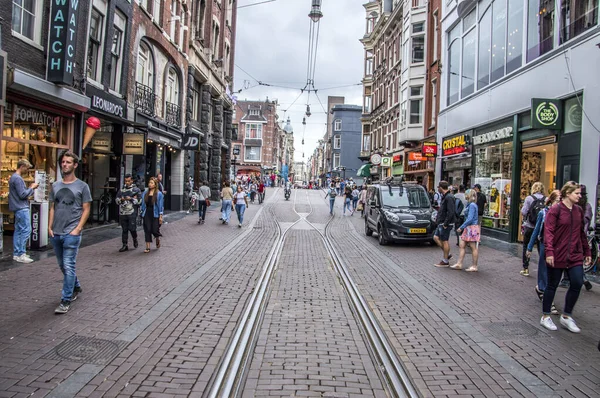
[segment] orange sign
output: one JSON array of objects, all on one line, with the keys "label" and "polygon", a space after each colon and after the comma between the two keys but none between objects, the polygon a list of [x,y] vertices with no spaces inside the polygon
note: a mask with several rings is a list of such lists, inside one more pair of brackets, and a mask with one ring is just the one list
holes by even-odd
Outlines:
[{"label": "orange sign", "polygon": [[421,152],[409,152],[408,155],[408,160],[411,161],[424,161],[425,159],[422,154]]}]

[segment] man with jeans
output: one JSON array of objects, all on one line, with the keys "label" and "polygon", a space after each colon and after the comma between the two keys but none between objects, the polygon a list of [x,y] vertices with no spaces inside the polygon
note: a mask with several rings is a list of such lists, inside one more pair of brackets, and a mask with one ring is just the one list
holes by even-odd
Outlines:
[{"label": "man with jeans", "polygon": [[138,248],[137,229],[137,223],[138,209],[141,199],[141,191],[133,182],[131,174],[127,174],[124,178],[124,187],[117,193],[115,201],[119,207],[119,218],[122,231],[122,248],[118,251],[123,252],[128,250],[128,235],[131,233],[134,248]]},{"label": "man with jeans", "polygon": [[455,222],[455,198],[449,190],[449,186],[448,182],[441,180],[438,186],[438,191],[441,196],[441,201],[436,220],[437,226],[434,236],[434,240],[439,247],[443,249],[443,257],[441,261],[434,266],[441,268],[449,267],[449,260],[452,256],[450,254],[450,247],[448,241]]},{"label": "man with jeans", "polygon": [[28,198],[33,195],[33,191],[38,187],[37,183],[31,184],[30,188],[26,188],[22,175],[28,171],[32,166],[30,162],[26,159],[22,159],[17,162],[17,171],[9,178],[9,194],[8,199],[10,211],[14,212],[15,228],[13,239],[14,248],[13,249],[13,260],[22,263],[30,263],[34,261],[26,253],[26,245],[31,233],[30,216],[29,202]]},{"label": "man with jeans", "polygon": [[81,232],[89,216],[92,199],[89,187],[86,183],[78,179],[74,172],[78,165],[79,158],[72,151],[66,151],[60,156],[59,160],[63,179],[54,183],[49,196],[50,205],[49,218],[49,232],[59,267],[64,275],[61,302],[55,310],[56,314],[63,314],[69,311],[71,303],[82,290],[80,283],[76,275],[76,258],[81,241]]}]

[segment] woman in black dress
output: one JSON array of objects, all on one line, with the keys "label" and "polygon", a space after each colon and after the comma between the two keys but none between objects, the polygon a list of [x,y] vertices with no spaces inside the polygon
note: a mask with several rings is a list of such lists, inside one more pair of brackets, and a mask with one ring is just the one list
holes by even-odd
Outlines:
[{"label": "woman in black dress", "polygon": [[150,246],[152,242],[152,237],[156,237],[156,248],[160,248],[160,239],[161,235],[159,229],[162,222],[164,207],[164,195],[158,188],[159,186],[157,178],[152,177],[148,183],[148,187],[144,192],[142,196],[141,213],[143,220],[143,227],[145,236],[146,248],[144,253],[150,252]]}]

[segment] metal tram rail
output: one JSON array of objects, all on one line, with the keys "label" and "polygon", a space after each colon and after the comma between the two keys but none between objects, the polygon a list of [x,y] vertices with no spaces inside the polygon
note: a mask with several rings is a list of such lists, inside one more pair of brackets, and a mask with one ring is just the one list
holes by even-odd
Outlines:
[{"label": "metal tram rail", "polygon": [[310,212],[303,216],[295,210],[297,191],[295,189],[294,202],[294,212],[300,217],[283,231],[278,223],[278,237],[264,264],[263,270],[251,297],[223,356],[216,374],[205,397],[211,398],[222,397],[236,397],[241,394],[248,365],[251,359],[268,302],[271,282],[281,253],[287,232],[297,223],[304,221],[318,232],[329,254],[340,282],[346,291],[351,307],[362,330],[362,335],[382,377],[389,394],[394,397],[406,398],[415,398],[420,396],[379,323],[358,289],[340,255],[330,241],[329,229],[332,218],[327,222],[324,233],[306,218],[314,211],[309,199]]}]

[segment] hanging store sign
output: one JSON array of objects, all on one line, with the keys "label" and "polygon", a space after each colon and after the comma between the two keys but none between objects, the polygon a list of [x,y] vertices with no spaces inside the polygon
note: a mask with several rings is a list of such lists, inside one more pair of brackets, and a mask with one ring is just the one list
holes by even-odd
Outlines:
[{"label": "hanging store sign", "polygon": [[392,165],[392,157],[382,157],[381,160],[381,167],[391,167]]},{"label": "hanging store sign", "polygon": [[381,155],[377,154],[372,154],[370,158],[370,162],[374,165],[380,165],[382,160],[382,159]]},{"label": "hanging store sign", "polygon": [[403,160],[403,158],[402,154],[394,154],[393,157],[392,161],[394,166],[398,164],[402,164]]},{"label": "hanging store sign", "polygon": [[428,158],[436,157],[437,153],[437,143],[435,142],[424,142],[422,145],[422,155]]},{"label": "hanging store sign", "polygon": [[91,148],[99,152],[110,152],[111,148],[112,134],[103,132],[96,132],[93,137],[91,143]]},{"label": "hanging store sign", "polygon": [[145,134],[123,134],[123,155],[144,155],[145,143]]},{"label": "hanging store sign", "polygon": [[78,28],[77,11],[79,0],[53,0],[51,5],[48,54],[47,69],[47,80],[57,84],[73,85],[73,73],[75,64],[76,42],[77,37],[76,34]]},{"label": "hanging store sign", "polygon": [[442,142],[442,157],[470,152],[471,133],[465,133],[456,136],[445,138]]},{"label": "hanging store sign", "polygon": [[486,144],[492,142],[504,140],[509,139],[513,136],[513,126],[508,126],[480,134],[473,137],[473,145],[479,145]]},{"label": "hanging store sign", "polygon": [[562,101],[554,99],[545,99],[533,98],[531,112],[532,128],[537,129],[543,129],[560,130],[562,127]]},{"label": "hanging store sign", "polygon": [[6,90],[7,68],[7,53],[1,50],[0,51],[0,106],[6,106]]},{"label": "hanging store sign", "polygon": [[418,152],[409,152],[408,155],[408,161],[411,162],[418,162],[426,160],[422,153]]}]

